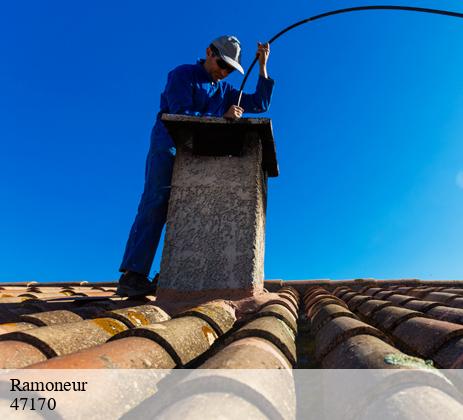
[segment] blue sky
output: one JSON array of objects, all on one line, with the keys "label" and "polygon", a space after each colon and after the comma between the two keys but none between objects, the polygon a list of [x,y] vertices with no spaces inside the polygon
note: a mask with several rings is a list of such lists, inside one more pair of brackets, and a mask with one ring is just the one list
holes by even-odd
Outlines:
[{"label": "blue sky", "polygon": [[[382,11],[341,15],[307,25],[290,32],[273,44],[268,71],[276,83],[271,110],[265,115],[273,120],[281,177],[269,180],[269,194],[265,268],[266,278],[298,279],[379,277],[383,278],[463,279],[463,19],[402,12]],[[5,2],[0,15],[0,140],[1,144],[0,165],[0,281],[114,280],[143,186],[143,173],[150,132],[168,71],[177,65],[196,62],[212,39],[221,34],[236,34],[242,42],[244,68],[252,61],[257,41],[265,41],[285,26],[317,13],[338,8],[368,4],[343,1],[291,1],[236,1],[211,6],[211,2],[99,1],[30,1]],[[440,1],[391,3],[463,11],[460,1]],[[256,71],[247,83],[247,90],[254,90]],[[237,86],[242,80],[237,73],[229,78]],[[153,268],[159,268],[159,250]]]}]

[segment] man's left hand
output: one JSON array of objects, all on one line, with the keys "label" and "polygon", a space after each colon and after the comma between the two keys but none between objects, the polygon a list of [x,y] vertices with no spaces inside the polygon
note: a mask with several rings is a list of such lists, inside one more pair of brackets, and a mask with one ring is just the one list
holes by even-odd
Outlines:
[{"label": "man's left hand", "polygon": [[266,65],[267,65],[268,58],[270,53],[270,47],[269,43],[261,44],[263,43],[258,42],[258,48],[256,54],[256,56],[258,59],[260,67],[260,73],[263,77],[268,78]]}]

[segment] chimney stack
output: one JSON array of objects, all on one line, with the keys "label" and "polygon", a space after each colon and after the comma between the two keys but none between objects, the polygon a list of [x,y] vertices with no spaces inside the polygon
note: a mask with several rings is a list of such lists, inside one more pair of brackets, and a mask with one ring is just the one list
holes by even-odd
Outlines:
[{"label": "chimney stack", "polygon": [[263,292],[266,206],[267,198],[267,177],[279,176],[271,123],[269,119],[243,119],[231,122],[222,118],[208,117],[196,117],[164,114],[162,119],[176,144],[177,152],[174,168],[157,297],[169,301],[175,301],[223,299],[239,299]]}]

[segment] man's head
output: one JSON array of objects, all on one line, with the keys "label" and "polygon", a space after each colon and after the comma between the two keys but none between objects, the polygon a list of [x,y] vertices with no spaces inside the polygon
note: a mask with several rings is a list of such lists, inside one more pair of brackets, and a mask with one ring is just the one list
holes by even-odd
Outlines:
[{"label": "man's head", "polygon": [[206,59],[204,66],[206,70],[214,81],[217,81],[225,78],[236,69],[243,74],[244,72],[241,66],[241,49],[239,41],[236,37],[224,35],[214,40],[206,50]]}]

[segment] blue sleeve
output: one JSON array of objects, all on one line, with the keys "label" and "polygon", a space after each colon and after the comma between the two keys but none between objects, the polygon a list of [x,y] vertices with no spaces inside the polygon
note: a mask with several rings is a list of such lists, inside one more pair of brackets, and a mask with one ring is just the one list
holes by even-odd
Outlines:
[{"label": "blue sleeve", "polygon": [[[253,94],[243,93],[242,96],[240,106],[243,108],[245,113],[261,113],[266,112],[269,108],[274,85],[274,80],[269,78],[265,78],[259,75],[255,92]],[[230,95],[230,105],[237,104],[239,95],[239,90],[231,88]]]},{"label": "blue sleeve", "polygon": [[200,112],[193,111],[193,81],[191,73],[182,68],[178,68],[173,70],[169,73],[166,87],[163,95],[168,107],[169,113],[174,114],[178,114],[200,116]]}]

